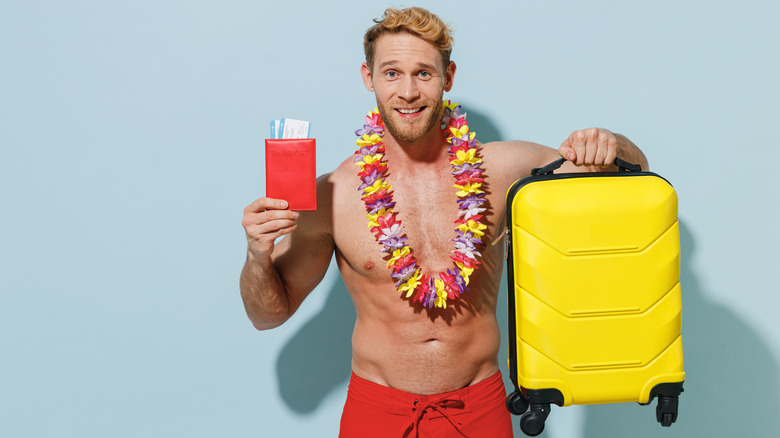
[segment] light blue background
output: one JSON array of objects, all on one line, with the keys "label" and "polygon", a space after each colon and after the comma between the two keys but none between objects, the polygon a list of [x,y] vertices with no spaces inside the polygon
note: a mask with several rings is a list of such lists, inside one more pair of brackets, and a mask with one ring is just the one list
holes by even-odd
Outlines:
[{"label": "light blue background", "polygon": [[[246,248],[240,221],[243,207],[263,193],[263,143],[271,118],[287,117],[311,120],[318,143],[318,168],[325,173],[354,151],[353,132],[376,102],[359,81],[363,32],[387,5],[372,2],[0,0],[0,435],[7,437],[285,437],[336,436],[349,370],[349,338],[354,312],[334,268],[285,327],[257,333],[244,315],[237,284]],[[637,436],[780,437],[780,332],[777,276],[780,218],[777,162],[780,89],[780,5],[769,1],[611,1],[452,1],[420,1],[454,26],[458,69],[451,99],[462,102],[482,140],[523,139],[556,146],[574,129],[600,125],[626,134],[644,149],[653,169],[671,181],[679,193],[682,225],[685,358],[688,375],[678,423],[666,431],[655,424],[653,408],[634,404],[554,409],[544,436],[589,438]]]}]

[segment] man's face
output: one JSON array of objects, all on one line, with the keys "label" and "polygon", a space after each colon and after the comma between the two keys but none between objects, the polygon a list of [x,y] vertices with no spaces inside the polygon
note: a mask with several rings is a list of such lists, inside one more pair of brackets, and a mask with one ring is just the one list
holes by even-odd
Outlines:
[{"label": "man's face", "polygon": [[440,54],[436,47],[416,36],[403,32],[396,34],[385,34],[376,41],[373,68],[364,63],[361,69],[365,86],[376,95],[378,109],[388,131],[398,141],[412,143],[425,139],[439,128],[443,92],[451,90],[456,65],[452,62],[445,68]]}]

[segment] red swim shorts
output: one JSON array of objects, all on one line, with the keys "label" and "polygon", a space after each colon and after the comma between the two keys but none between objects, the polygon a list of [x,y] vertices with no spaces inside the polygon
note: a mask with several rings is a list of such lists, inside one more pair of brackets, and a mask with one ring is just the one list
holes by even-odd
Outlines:
[{"label": "red swim shorts", "polygon": [[510,414],[505,406],[506,394],[501,375],[498,371],[492,377],[465,388],[451,392],[429,396],[417,395],[371,382],[352,374],[340,425],[340,438],[400,438],[421,437],[513,438]]}]

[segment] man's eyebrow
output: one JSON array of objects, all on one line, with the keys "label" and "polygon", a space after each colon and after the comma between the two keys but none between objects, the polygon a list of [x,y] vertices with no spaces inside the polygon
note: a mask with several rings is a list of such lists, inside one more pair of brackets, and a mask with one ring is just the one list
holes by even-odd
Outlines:
[{"label": "man's eyebrow", "polygon": [[[417,67],[421,69],[432,70],[436,70],[438,66],[430,64],[421,62],[417,62]],[[389,60],[391,61],[386,61],[381,63],[378,67],[379,70],[388,66],[394,66],[400,63],[396,60]]]},{"label": "man's eyebrow", "polygon": [[381,69],[387,66],[390,66],[398,64],[398,61],[396,60],[389,60],[391,61],[386,61],[381,63],[378,67],[380,69]]},{"label": "man's eyebrow", "polygon": [[437,66],[425,63],[418,63],[418,66],[422,68],[422,69],[433,70],[437,70]]}]

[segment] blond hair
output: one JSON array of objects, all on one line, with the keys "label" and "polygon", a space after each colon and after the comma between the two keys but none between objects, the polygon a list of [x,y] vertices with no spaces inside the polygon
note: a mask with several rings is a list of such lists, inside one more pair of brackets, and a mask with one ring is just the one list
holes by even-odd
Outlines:
[{"label": "blond hair", "polygon": [[421,38],[435,46],[440,52],[445,68],[449,65],[453,41],[451,28],[437,16],[424,8],[412,7],[402,9],[388,8],[381,19],[374,19],[375,25],[368,29],[364,36],[364,49],[368,68],[373,69],[374,54],[376,41],[384,34],[391,34],[406,32]]}]

